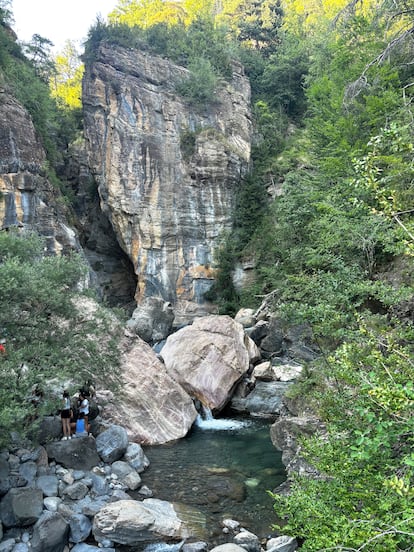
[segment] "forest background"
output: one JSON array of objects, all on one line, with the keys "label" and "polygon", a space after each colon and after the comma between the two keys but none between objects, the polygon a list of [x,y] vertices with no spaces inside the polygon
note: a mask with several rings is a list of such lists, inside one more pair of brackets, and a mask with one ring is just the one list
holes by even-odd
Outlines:
[{"label": "forest background", "polygon": [[[313,409],[325,424],[327,434],[314,436],[302,443],[303,456],[320,472],[320,478],[293,477],[290,495],[274,495],[276,515],[283,518],[284,530],[300,539],[303,551],[332,550],[390,552],[414,550],[413,419],[414,404],[413,313],[414,190],[413,183],[413,0],[358,0],[262,0],[185,0],[179,3],[157,0],[121,0],[106,22],[98,20],[91,26],[82,59],[73,43],[68,42],[61,53],[52,57],[50,40],[35,34],[30,44],[17,43],[8,30],[13,17],[10,1],[0,2],[0,80],[29,111],[48,154],[47,173],[70,207],[74,192],[59,175],[59,166],[65,163],[68,145],[82,136],[81,82],[84,64],[93,60],[101,40],[160,54],[190,69],[190,78],[177,84],[177,91],[196,107],[213,101],[217,82],[229,77],[232,58],[241,61],[251,82],[255,132],[252,169],[238,190],[233,232],[225,237],[217,259],[219,274],[210,298],[219,304],[221,313],[234,314],[240,306],[257,307],[263,300],[287,324],[306,324],[321,349],[320,359],[306,367],[306,374],[293,391]],[[54,259],[42,257],[42,242],[36,237],[0,232],[0,327],[4,336],[14,336],[13,346],[0,358],[0,423],[3,436],[12,422],[26,430],[31,408],[26,396],[33,383],[45,381],[54,373],[64,380],[73,361],[86,378],[91,357],[98,355],[102,369],[111,375],[117,362],[115,346],[102,349],[96,345],[113,313],[102,307],[98,325],[82,320],[71,302],[84,269],[80,258]],[[252,259],[256,267],[254,282],[240,291],[232,284],[234,267]],[[58,332],[50,327],[60,317],[75,321]],[[190,147],[193,137],[185,136],[182,143]],[[29,367],[23,376],[15,366]],[[76,336],[76,349],[70,346]]]}]

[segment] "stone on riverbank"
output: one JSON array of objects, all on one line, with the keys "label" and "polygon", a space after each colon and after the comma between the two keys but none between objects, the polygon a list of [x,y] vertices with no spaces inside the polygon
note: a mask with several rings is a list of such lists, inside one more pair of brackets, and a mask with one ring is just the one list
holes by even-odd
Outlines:
[{"label": "stone on riverbank", "polygon": [[95,539],[99,542],[106,538],[116,543],[127,545],[136,545],[145,541],[155,541],[167,537],[177,541],[190,536],[188,529],[178,517],[171,503],[155,499],[145,499],[142,503],[131,500],[125,500],[108,504],[101,509],[94,518],[93,531]]},{"label": "stone on riverbank", "polygon": [[98,455],[94,437],[87,437],[74,438],[67,441],[58,441],[52,442],[46,445],[46,449],[49,457],[65,467],[86,471],[99,464],[100,458]]},{"label": "stone on riverbank", "polygon": [[98,435],[96,439],[96,449],[101,459],[105,462],[111,463],[120,459],[126,452],[128,445],[128,435],[126,431],[123,427],[114,425],[109,428]]},{"label": "stone on riverbank", "polygon": [[1,521],[5,527],[22,527],[31,525],[39,519],[43,510],[43,494],[40,489],[30,488],[11,488],[1,502]]}]

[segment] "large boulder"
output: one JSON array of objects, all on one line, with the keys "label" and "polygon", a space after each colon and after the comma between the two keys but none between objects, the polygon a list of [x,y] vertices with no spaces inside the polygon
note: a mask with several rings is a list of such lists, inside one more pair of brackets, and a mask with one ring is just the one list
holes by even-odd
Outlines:
[{"label": "large boulder", "polygon": [[86,437],[74,438],[67,441],[58,441],[47,444],[46,447],[48,457],[63,465],[64,467],[88,471],[100,463],[100,458],[97,452],[95,441],[93,437],[84,436]]},{"label": "large boulder", "polygon": [[141,446],[137,443],[129,443],[126,451],[124,457],[125,461],[127,462],[139,473],[143,472],[149,465],[149,461],[144,452]]},{"label": "large boulder", "polygon": [[251,363],[257,360],[260,356],[257,348],[249,337],[247,337],[241,325],[228,316],[211,315],[197,319],[191,326],[185,327],[168,337],[165,345],[161,351],[167,370],[175,380],[179,382],[191,396],[200,400],[204,406],[208,407],[212,410],[221,410],[229,400],[236,385],[243,376],[249,369]]},{"label": "large boulder", "polygon": [[131,318],[127,323],[127,327],[141,337],[145,341],[149,343],[163,340],[171,333],[174,317],[174,311],[171,303],[163,301],[160,297],[146,297],[134,311]]},{"label": "large boulder", "polygon": [[94,518],[93,527],[93,535],[98,542],[108,539],[116,543],[133,546],[145,542],[168,538],[172,540],[181,540],[190,536],[190,531],[179,517],[171,503],[155,499],[146,499],[142,502],[130,500],[123,500],[108,504],[101,509]]},{"label": "large boulder", "polygon": [[99,455],[104,462],[112,463],[113,462],[120,459],[126,452],[128,445],[128,436],[126,431],[123,427],[114,425],[109,428],[98,435],[96,439],[96,447]]},{"label": "large boulder", "polygon": [[2,500],[0,506],[1,521],[5,527],[20,527],[32,525],[40,518],[43,510],[43,494],[40,489],[30,488],[11,488]]},{"label": "large boulder", "polygon": [[165,367],[148,344],[137,337],[127,343],[121,361],[121,390],[104,405],[104,414],[106,419],[125,428],[128,434],[130,441],[150,445],[161,444],[184,437],[188,432],[198,415],[192,400],[179,383],[174,380],[167,372]]},{"label": "large boulder", "polygon": [[303,437],[309,437],[316,433],[323,433],[325,429],[321,421],[315,417],[303,415],[304,416],[282,416],[270,427],[270,435],[272,443],[278,450],[282,451],[282,461],[286,467],[289,473],[294,472],[304,475],[316,476],[318,473],[315,468],[306,462],[300,455],[301,451],[300,440]]},{"label": "large boulder", "polygon": [[45,511],[33,527],[33,536],[31,542],[31,552],[63,552],[66,546],[69,532],[69,526],[61,514],[56,512]]},{"label": "large boulder", "polygon": [[275,419],[284,409],[283,398],[290,384],[287,382],[269,381],[257,381],[252,391],[246,396],[240,396],[234,395],[231,400],[230,404],[232,409],[238,412],[250,414],[259,417]]}]

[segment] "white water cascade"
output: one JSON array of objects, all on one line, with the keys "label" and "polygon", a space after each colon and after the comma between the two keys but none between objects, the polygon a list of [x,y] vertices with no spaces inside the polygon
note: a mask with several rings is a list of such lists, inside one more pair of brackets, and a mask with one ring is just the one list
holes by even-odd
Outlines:
[{"label": "white water cascade", "polygon": [[246,427],[252,423],[248,420],[242,420],[219,418],[218,419],[214,418],[210,408],[203,405],[202,404],[201,411],[196,418],[195,425],[202,430],[213,430],[217,431],[224,430],[232,430],[244,427]]}]

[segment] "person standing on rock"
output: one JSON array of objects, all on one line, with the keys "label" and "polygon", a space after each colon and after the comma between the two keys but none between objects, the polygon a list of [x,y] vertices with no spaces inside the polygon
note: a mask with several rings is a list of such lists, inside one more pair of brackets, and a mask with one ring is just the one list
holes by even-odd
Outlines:
[{"label": "person standing on rock", "polygon": [[85,430],[88,434],[90,427],[88,422],[89,410],[89,402],[84,393],[81,389],[79,395],[79,414],[82,414],[83,416],[84,421],[85,425]]},{"label": "person standing on rock", "polygon": [[63,433],[63,437],[62,440],[66,440],[71,439],[71,432],[70,421],[72,414],[71,407],[71,403],[68,391],[65,390],[63,393],[63,403],[61,411],[61,417]]}]

